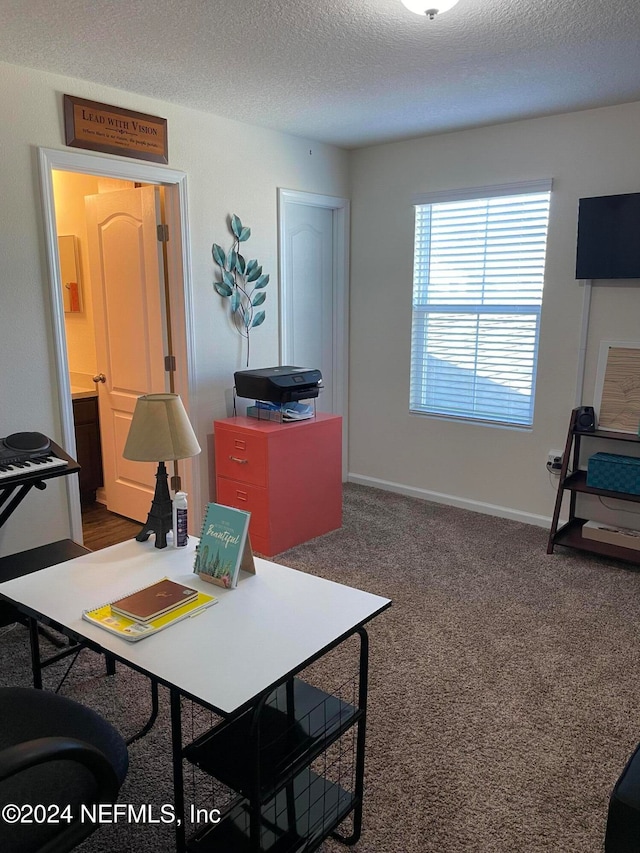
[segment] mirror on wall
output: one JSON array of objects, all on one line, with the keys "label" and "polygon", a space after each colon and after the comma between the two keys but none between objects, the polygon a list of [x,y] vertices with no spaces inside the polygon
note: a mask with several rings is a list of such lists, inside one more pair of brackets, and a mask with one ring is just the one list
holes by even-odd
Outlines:
[{"label": "mirror on wall", "polygon": [[78,238],[74,235],[58,236],[58,244],[64,309],[65,313],[82,313],[82,289],[80,277],[80,270]]}]

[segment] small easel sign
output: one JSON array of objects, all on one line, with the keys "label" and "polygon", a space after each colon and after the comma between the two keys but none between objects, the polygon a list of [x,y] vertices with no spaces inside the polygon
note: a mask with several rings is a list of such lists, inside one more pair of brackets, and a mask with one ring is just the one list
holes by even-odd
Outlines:
[{"label": "small easel sign", "polygon": [[240,569],[255,575],[255,565],[249,537],[250,512],[214,503],[209,503],[206,510],[194,564],[194,571],[201,579],[225,588],[236,588]]}]

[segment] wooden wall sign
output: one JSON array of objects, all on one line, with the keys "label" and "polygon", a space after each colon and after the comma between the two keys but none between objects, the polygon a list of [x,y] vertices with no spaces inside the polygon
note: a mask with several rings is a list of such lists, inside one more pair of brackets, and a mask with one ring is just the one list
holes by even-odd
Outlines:
[{"label": "wooden wall sign", "polygon": [[64,94],[64,105],[65,142],[68,146],[152,161],[164,164],[168,164],[167,120],[165,119],[75,97]]},{"label": "wooden wall sign", "polygon": [[594,396],[594,405],[598,418],[598,429],[636,434],[640,434],[640,342],[623,342],[601,341]]}]

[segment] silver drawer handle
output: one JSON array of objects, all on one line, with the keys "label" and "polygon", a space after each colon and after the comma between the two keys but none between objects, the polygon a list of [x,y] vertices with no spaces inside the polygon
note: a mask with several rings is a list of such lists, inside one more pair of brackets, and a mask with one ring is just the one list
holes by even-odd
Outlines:
[{"label": "silver drawer handle", "polygon": [[229,459],[232,461],[236,462],[240,464],[247,464],[248,460],[247,459],[243,459],[229,455]]}]

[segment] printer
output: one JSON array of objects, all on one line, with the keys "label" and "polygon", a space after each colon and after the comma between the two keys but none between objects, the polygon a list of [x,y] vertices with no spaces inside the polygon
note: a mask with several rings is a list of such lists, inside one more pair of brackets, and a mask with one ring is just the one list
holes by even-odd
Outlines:
[{"label": "printer", "polygon": [[322,386],[322,376],[320,370],[293,366],[279,366],[252,370],[236,371],[234,375],[236,394],[241,397],[279,404],[314,398],[318,396]]}]

